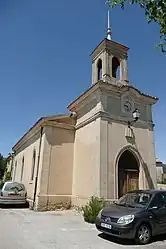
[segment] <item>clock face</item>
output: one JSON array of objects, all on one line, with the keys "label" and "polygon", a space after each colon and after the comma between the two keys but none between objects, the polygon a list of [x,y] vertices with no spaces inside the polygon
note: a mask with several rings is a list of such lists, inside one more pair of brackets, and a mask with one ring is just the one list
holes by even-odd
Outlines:
[{"label": "clock face", "polygon": [[132,103],[128,100],[127,99],[124,103],[124,107],[125,111],[131,111],[132,107]]}]

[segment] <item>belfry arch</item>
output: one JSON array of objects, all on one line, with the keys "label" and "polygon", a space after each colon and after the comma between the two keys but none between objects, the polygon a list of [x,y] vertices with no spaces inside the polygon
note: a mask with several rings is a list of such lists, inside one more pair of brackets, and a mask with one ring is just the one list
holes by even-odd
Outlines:
[{"label": "belfry arch", "polygon": [[97,79],[98,81],[102,79],[102,61],[103,60],[99,59],[97,65]]},{"label": "belfry arch", "polygon": [[113,57],[112,60],[112,77],[117,79],[121,78],[120,77],[118,70],[119,69],[120,71],[120,64],[119,60],[115,57]]}]

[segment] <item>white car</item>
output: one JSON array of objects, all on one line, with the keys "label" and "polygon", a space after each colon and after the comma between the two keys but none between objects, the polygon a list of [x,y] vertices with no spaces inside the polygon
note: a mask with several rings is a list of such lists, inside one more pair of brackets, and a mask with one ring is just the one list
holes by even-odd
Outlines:
[{"label": "white car", "polygon": [[0,184],[0,204],[26,204],[27,202],[27,192],[24,185],[21,183],[11,181],[7,181],[7,182]]}]

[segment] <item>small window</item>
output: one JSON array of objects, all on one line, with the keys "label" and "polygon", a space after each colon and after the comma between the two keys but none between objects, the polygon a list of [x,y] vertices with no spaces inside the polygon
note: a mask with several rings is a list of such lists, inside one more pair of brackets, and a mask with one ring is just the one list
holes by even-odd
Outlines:
[{"label": "small window", "polygon": [[32,166],[31,177],[31,181],[33,181],[34,177],[35,168],[36,158],[36,150],[34,150],[33,153]]},{"label": "small window", "polygon": [[24,158],[23,156],[22,161],[21,174],[20,182],[21,180],[22,182],[24,170]]}]

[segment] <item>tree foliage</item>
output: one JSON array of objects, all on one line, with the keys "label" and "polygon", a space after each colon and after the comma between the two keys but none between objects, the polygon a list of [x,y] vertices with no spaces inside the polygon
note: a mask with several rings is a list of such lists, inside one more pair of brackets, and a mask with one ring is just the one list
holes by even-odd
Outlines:
[{"label": "tree foliage", "polygon": [[3,157],[1,153],[0,155],[0,179],[2,179],[6,168],[7,162],[6,158]]},{"label": "tree foliage", "polygon": [[166,47],[166,0],[124,0],[107,0],[107,2],[111,8],[112,8],[119,4],[123,10],[125,6],[128,1],[130,4],[137,4],[142,8],[145,10],[145,15],[147,19],[148,23],[155,22],[159,24],[160,28],[160,38],[159,47],[160,47],[162,52],[166,52],[165,45]]},{"label": "tree foliage", "polygon": [[7,181],[11,180],[12,178],[11,171],[9,171],[5,170],[4,175],[4,182]]}]

